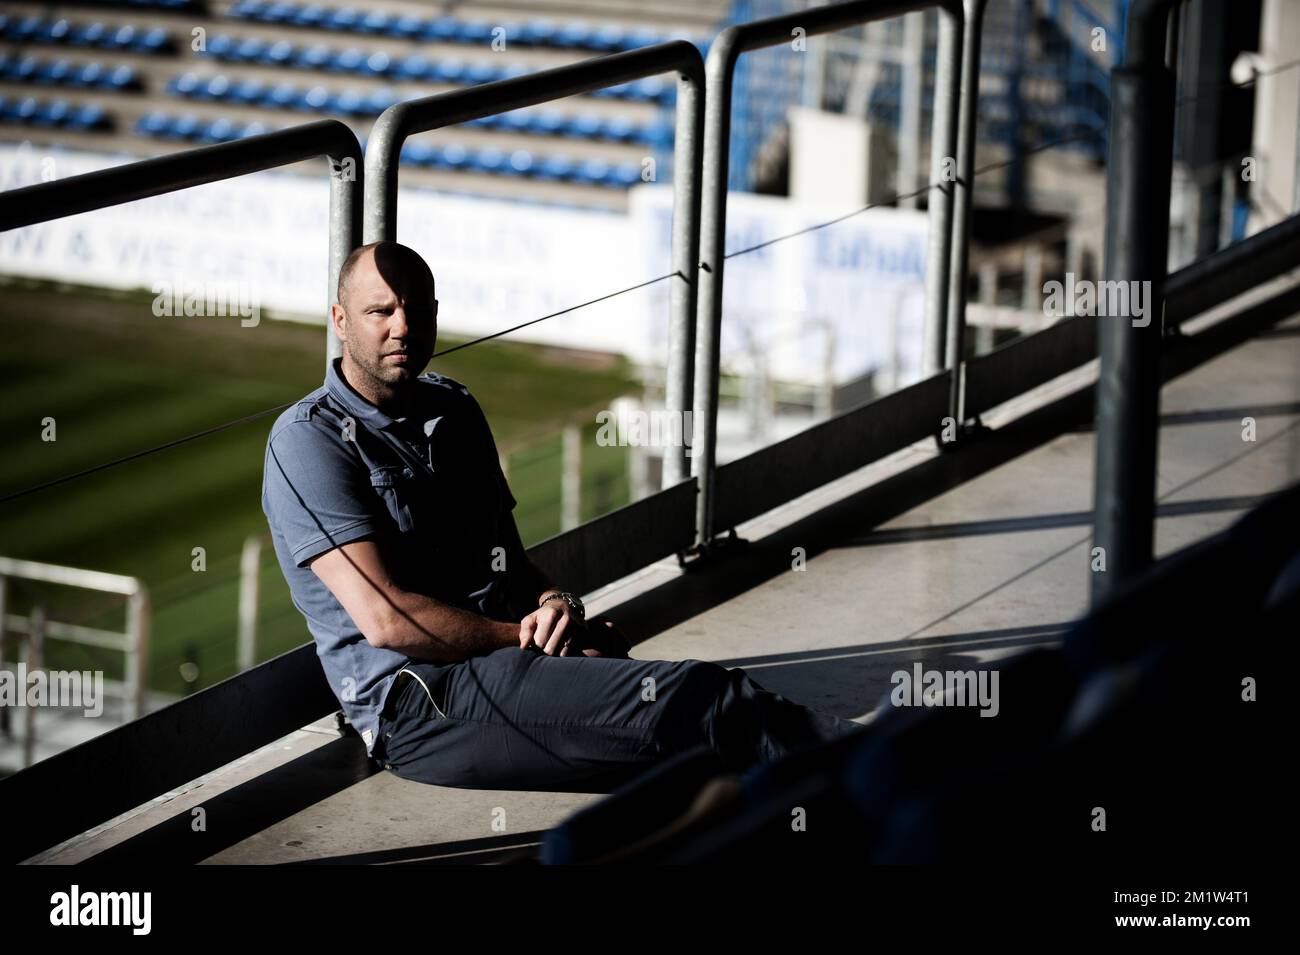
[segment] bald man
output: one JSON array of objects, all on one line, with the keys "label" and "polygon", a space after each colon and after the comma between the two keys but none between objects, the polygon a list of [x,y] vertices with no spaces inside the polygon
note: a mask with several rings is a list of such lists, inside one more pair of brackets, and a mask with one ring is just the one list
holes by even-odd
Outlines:
[{"label": "bald man", "polygon": [[861,729],[856,723],[806,709],[762,688],[742,672],[702,661],[631,660],[627,640],[608,618],[586,619],[581,597],[563,590],[528,558],[511,512],[515,506],[486,417],[465,385],[423,368],[434,353],[438,311],[434,277],[422,257],[404,245],[383,241],[354,250],[342,267],[330,319],[343,348],[320,387],[280,415],[268,435],[262,501],[283,573],[311,633],[331,688],[374,759],[403,778],[464,788],[608,790],[668,755],[707,744],[729,765],[740,768]]}]

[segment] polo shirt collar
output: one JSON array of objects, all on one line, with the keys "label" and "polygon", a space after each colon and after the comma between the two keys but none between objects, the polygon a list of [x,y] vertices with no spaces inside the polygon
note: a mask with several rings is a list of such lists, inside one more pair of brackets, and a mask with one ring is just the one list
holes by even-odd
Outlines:
[{"label": "polo shirt collar", "polygon": [[341,371],[341,357],[336,357],[331,362],[326,374],[325,385],[330,396],[341,405],[354,418],[365,422],[371,428],[377,430],[388,428],[398,423],[395,419],[364,398],[348,384]]}]

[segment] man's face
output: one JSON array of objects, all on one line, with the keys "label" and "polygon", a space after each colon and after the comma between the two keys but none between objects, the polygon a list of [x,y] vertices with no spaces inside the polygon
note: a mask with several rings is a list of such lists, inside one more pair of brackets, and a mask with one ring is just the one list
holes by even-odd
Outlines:
[{"label": "man's face", "polygon": [[398,387],[421,374],[433,353],[437,330],[437,304],[431,284],[421,270],[382,263],[377,268],[373,252],[358,264],[352,275],[345,302],[341,303],[345,320],[340,334],[352,363],[380,389]]}]

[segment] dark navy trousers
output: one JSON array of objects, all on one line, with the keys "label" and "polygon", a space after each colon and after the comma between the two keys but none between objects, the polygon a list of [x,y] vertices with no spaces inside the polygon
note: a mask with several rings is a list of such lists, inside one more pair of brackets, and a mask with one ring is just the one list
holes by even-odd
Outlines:
[{"label": "dark navy trousers", "polygon": [[799,748],[835,739],[862,729],[860,724],[801,706],[763,688],[740,669],[728,669],[705,660],[655,661],[582,656],[550,657],[537,650],[508,647],[455,664],[411,663],[399,674],[386,699],[374,755],[397,776],[436,785],[478,789],[574,790],[607,793],[660,761],[687,750],[709,745],[727,768],[740,772],[756,763],[773,761]]}]

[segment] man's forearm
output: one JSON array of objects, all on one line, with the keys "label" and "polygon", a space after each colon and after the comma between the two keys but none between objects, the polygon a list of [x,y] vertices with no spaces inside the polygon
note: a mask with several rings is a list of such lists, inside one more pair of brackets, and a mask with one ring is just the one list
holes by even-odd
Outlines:
[{"label": "man's forearm", "polygon": [[406,592],[401,599],[401,606],[393,609],[385,634],[383,646],[411,657],[438,663],[452,663],[487,654],[503,647],[519,645],[520,624],[503,622],[441,602],[421,594]]}]

